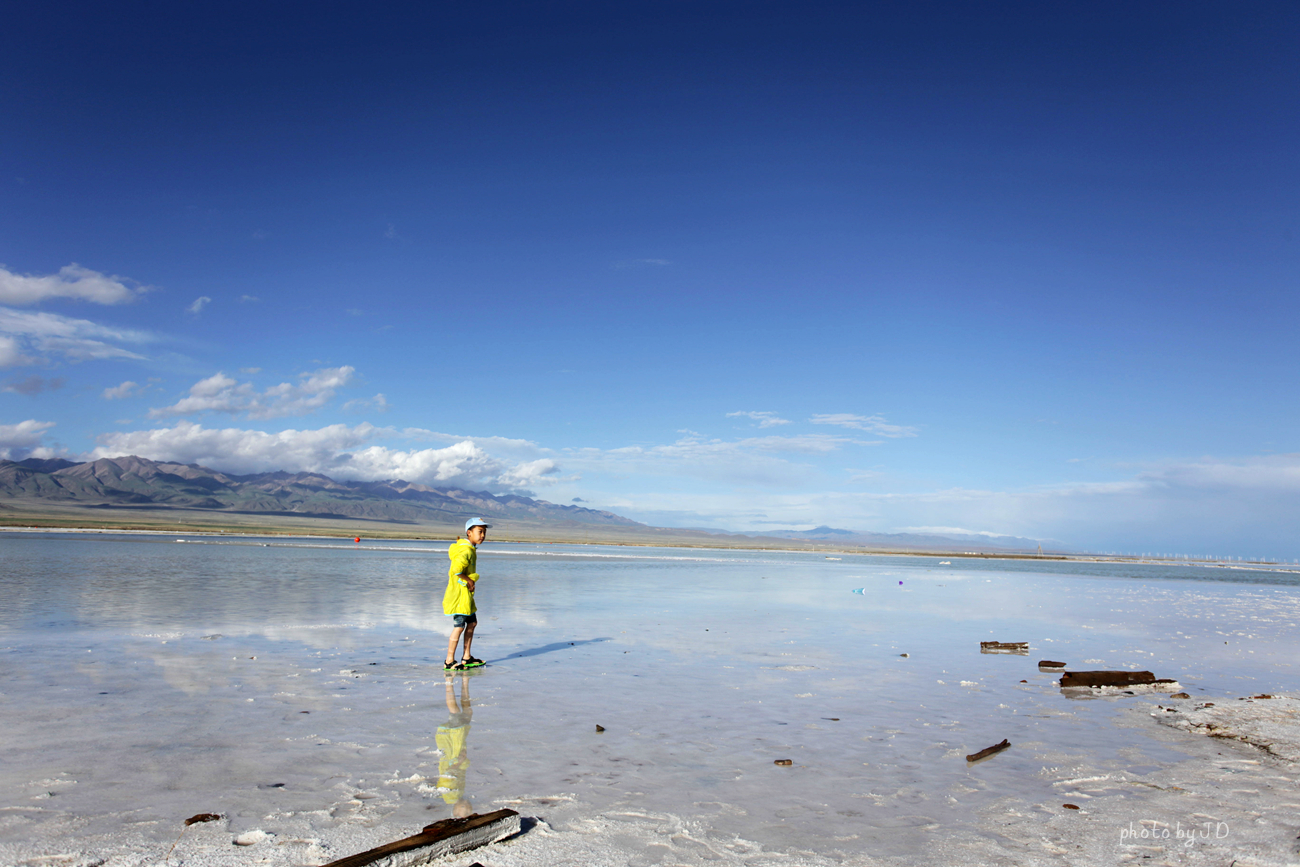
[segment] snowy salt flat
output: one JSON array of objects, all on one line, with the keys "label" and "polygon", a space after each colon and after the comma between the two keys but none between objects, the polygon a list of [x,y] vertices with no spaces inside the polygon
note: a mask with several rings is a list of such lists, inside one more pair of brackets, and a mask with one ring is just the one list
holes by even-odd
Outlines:
[{"label": "snowy salt flat", "polygon": [[[529,820],[520,838],[444,862],[451,864],[851,864],[1298,863],[1300,771],[1286,756],[1170,720],[1229,717],[1268,704],[1239,697],[1300,694],[1300,575],[1200,567],[904,558],[487,543],[480,551],[478,654],[491,664],[463,678],[442,675],[447,623],[441,609],[446,545],[150,535],[0,533],[0,864],[320,864],[408,834],[454,810],[515,808]],[[1065,660],[1071,669],[1141,669],[1178,680],[1190,699],[1141,690],[1103,695],[1061,690],[1037,660]],[[1249,731],[1283,738],[1292,704],[1281,703]],[[1029,656],[979,653],[986,640],[1030,642]],[[964,757],[1006,738],[1012,748],[972,765]],[[222,818],[185,827],[184,819],[202,812]]]}]

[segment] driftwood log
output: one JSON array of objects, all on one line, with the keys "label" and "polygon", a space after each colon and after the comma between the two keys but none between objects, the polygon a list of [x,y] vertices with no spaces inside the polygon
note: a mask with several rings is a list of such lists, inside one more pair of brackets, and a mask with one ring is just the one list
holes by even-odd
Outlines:
[{"label": "driftwood log", "polygon": [[1064,669],[1066,665],[1066,662],[1061,662],[1049,660],[1040,660],[1038,663],[1039,668],[1056,669]]},{"label": "driftwood log", "polygon": [[1029,646],[1027,642],[1010,642],[988,641],[980,641],[980,647],[981,653],[1008,653],[1020,655],[1028,655]]},{"label": "driftwood log", "polygon": [[427,826],[418,834],[332,862],[324,867],[410,867],[423,864],[441,856],[461,852],[504,839],[520,831],[520,816],[515,810],[505,809],[486,814],[442,820]]},{"label": "driftwood log", "polygon": [[1060,687],[1098,687],[1109,686],[1118,687],[1138,685],[1167,684],[1177,682],[1172,679],[1157,679],[1151,671],[1064,671],[1059,683]]},{"label": "driftwood log", "polygon": [[1002,751],[1006,749],[1011,745],[1009,740],[1005,739],[999,743],[981,750],[975,753],[966,756],[967,762],[975,762]]}]

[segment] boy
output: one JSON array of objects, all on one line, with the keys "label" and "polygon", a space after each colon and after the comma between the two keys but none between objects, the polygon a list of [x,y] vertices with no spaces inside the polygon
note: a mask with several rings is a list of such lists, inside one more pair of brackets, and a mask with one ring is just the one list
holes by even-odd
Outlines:
[{"label": "boy", "polygon": [[[444,667],[445,672],[459,671],[484,665],[484,661],[471,656],[471,643],[477,622],[474,590],[479,576],[476,571],[476,547],[485,540],[486,532],[491,526],[480,518],[471,518],[465,524],[466,540],[459,539],[449,547],[448,552],[450,559],[449,578],[443,601],[444,614],[453,617],[454,626],[450,636]],[[464,640],[461,662],[455,660],[456,648],[463,634]]]}]

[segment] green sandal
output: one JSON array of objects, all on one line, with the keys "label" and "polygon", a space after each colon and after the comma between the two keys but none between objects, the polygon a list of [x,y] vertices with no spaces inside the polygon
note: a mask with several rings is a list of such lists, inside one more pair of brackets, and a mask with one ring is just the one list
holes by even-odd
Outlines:
[{"label": "green sandal", "polygon": [[466,667],[463,662],[458,662],[454,661],[448,662],[444,661],[444,672],[449,672],[463,671]]},{"label": "green sandal", "polygon": [[485,661],[471,656],[467,656],[462,659],[462,664],[464,668],[473,668],[480,667],[486,664]]}]

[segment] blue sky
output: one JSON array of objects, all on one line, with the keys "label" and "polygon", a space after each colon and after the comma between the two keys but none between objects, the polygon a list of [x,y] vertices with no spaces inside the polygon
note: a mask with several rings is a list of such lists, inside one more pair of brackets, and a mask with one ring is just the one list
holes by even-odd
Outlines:
[{"label": "blue sky", "polygon": [[582,502],[657,524],[751,530],[829,525],[879,533],[933,528],[1040,538],[1082,549],[1300,558],[1300,447],[1296,440],[1297,93],[1300,9],[1292,4],[656,3],[635,4],[31,4],[8,12],[0,75],[0,455],[88,457],[132,453],[237,471],[316,470],[341,478],[396,478]]}]

